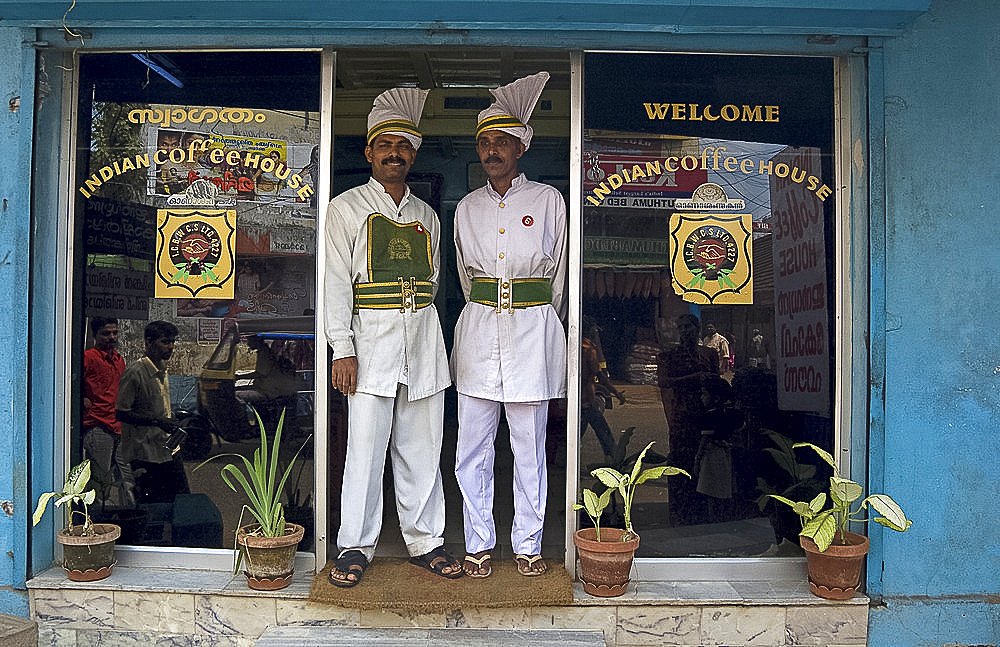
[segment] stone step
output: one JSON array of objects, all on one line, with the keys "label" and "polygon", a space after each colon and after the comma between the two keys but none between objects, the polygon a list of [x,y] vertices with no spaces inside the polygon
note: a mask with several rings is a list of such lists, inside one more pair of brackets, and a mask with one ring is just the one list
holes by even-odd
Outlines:
[{"label": "stone step", "polygon": [[3,614],[0,614],[0,647],[38,647],[38,627],[35,621],[25,618]]},{"label": "stone step", "polygon": [[534,647],[607,647],[602,631],[554,630],[507,630],[452,628],[422,629],[418,628],[370,628],[315,626],[282,626],[267,629],[256,642],[256,647],[337,647],[387,647],[391,646],[412,647],[523,647],[528,644]]}]

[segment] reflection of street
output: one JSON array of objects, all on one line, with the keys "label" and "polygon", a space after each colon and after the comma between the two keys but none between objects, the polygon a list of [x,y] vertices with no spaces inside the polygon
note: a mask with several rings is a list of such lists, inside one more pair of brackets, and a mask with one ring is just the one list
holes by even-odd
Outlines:
[{"label": "reflection of street", "polygon": [[[760,555],[774,549],[774,533],[768,519],[762,515],[722,522],[670,527],[667,479],[662,479],[663,487],[649,481],[636,490],[633,511],[633,522],[642,539],[638,553],[642,557],[681,557],[702,556],[719,557]],[[669,436],[658,387],[615,382],[615,386],[625,394],[628,403],[620,405],[615,401],[613,408],[604,410],[616,442],[622,437],[622,430],[635,426],[628,448],[628,456],[637,453],[650,442],[655,442],[651,450],[666,456],[669,452]],[[604,464],[605,457],[593,433],[587,433],[580,440],[581,487],[594,487],[594,481],[588,472]]]},{"label": "reflection of street", "polygon": [[[241,507],[248,502],[243,491],[233,492],[223,481],[220,473],[221,469],[232,457],[225,458],[219,457],[195,472],[195,468],[202,461],[185,461],[185,468],[192,493],[203,493],[209,496],[221,513],[223,525],[223,536],[222,549],[234,546],[235,532],[240,521]],[[285,489],[286,493],[293,493],[297,486],[302,493],[313,493],[313,460],[300,455],[296,463]],[[216,455],[237,453],[252,460],[252,454],[259,446],[259,438],[237,443],[224,443],[216,446],[211,454]],[[242,525],[255,522],[248,512],[243,512]],[[286,457],[282,451],[282,467],[292,454]],[[283,437],[283,446],[293,447],[291,442],[285,442]],[[297,483],[293,481],[300,472],[301,466],[301,477]],[[308,550],[312,547],[302,546],[299,550]],[[288,503],[285,497],[283,504]]]}]

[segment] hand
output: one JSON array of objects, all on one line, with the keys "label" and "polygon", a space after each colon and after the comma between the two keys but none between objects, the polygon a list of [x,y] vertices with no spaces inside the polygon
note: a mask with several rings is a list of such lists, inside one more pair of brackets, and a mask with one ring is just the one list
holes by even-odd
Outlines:
[{"label": "hand", "polygon": [[627,403],[627,401],[623,392],[621,391],[616,391],[615,396],[616,394],[618,401],[619,399],[619,403],[623,405]]},{"label": "hand", "polygon": [[352,395],[356,392],[358,364],[356,357],[352,356],[334,360],[331,365],[331,382],[333,387],[345,395]]},{"label": "hand", "polygon": [[172,433],[179,428],[179,424],[171,418],[162,418],[154,421],[154,424],[169,434]]}]

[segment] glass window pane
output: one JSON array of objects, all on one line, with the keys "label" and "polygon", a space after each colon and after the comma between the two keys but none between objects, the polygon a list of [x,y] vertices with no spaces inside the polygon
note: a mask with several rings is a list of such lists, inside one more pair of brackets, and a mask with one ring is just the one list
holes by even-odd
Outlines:
[{"label": "glass window pane", "polygon": [[[232,547],[236,525],[255,521],[243,507],[249,500],[238,483],[234,494],[219,474],[224,463],[249,457],[261,446],[260,419],[269,444],[284,414],[279,468],[284,471],[299,448],[303,447],[281,496],[286,519],[308,526],[300,550],[312,550],[314,338],[317,154],[319,139],[320,54],[316,52],[143,53],[87,54],[80,59],[80,104],[77,134],[76,360],[80,396],[71,438],[74,456],[83,454],[107,466],[94,471],[102,497],[96,515],[120,519],[126,544],[220,548]],[[127,367],[119,381],[92,370],[93,324],[116,319],[119,351]],[[160,329],[146,328],[154,320],[170,324]],[[175,339],[168,353],[162,349],[168,338]],[[112,446],[120,460],[109,464]],[[196,470],[203,459],[221,457]],[[84,442],[88,436],[113,443]]]},{"label": "glass window pane", "polygon": [[[815,58],[646,54],[588,54],[585,58],[583,181],[583,303],[581,484],[603,490],[588,473],[601,464],[629,472],[639,451],[653,442],[644,464],[681,466],[692,477],[672,476],[638,487],[631,520],[641,538],[640,557],[735,557],[796,555],[799,523],[794,513],[764,495],[775,493],[806,502],[822,488],[823,470],[789,444],[803,440],[833,449],[831,377],[836,339],[832,338],[834,294],[833,61]],[[603,525],[622,525],[622,507],[617,501],[605,515]]]}]

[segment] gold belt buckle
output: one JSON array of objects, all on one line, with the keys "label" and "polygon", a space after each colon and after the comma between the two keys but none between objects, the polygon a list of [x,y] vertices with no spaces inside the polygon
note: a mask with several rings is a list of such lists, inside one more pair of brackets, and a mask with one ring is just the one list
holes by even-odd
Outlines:
[{"label": "gold belt buckle", "polygon": [[409,277],[409,281],[404,280],[402,276],[396,277],[400,285],[401,303],[400,312],[404,313],[408,308],[415,312],[417,310],[416,305],[416,285],[415,277]]}]

